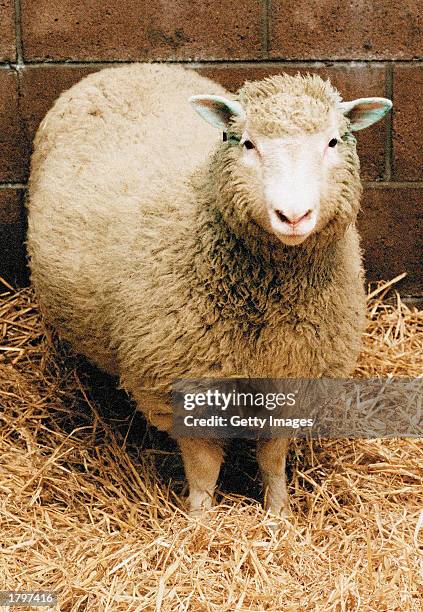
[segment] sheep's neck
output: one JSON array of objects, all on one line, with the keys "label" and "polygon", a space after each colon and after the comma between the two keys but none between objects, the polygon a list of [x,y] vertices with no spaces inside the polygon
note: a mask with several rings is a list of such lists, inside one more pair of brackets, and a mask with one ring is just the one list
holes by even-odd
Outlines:
[{"label": "sheep's neck", "polygon": [[217,206],[210,204],[198,211],[197,222],[194,238],[197,244],[194,266],[199,285],[207,288],[207,293],[219,303],[227,304],[228,300],[233,303],[259,299],[262,304],[264,295],[280,300],[284,295],[285,288],[289,287],[290,299],[304,299],[306,293],[318,284],[326,284],[342,261],[342,246],[339,235],[332,237],[330,232],[324,232],[309,238],[303,245],[289,247],[272,238],[261,228],[251,221],[237,228],[230,227],[225,221]]}]

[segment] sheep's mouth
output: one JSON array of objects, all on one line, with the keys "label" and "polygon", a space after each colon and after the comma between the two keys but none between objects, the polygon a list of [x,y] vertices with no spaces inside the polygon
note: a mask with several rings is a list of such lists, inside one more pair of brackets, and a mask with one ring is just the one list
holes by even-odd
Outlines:
[{"label": "sheep's mouth", "polygon": [[295,246],[300,244],[306,240],[310,233],[301,234],[297,233],[287,233],[277,232],[276,235],[281,242],[289,246]]},{"label": "sheep's mouth", "polygon": [[285,222],[278,213],[278,211],[272,211],[270,218],[272,231],[280,241],[290,245],[298,244],[304,241],[311,234],[315,227],[315,220],[310,218],[306,219],[298,224],[293,226]]}]

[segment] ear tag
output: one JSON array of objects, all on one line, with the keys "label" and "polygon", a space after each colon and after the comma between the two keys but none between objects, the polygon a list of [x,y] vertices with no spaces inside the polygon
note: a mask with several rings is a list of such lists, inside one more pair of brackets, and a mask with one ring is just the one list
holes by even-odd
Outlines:
[{"label": "ear tag", "polygon": [[223,132],[223,142],[228,142],[228,144],[239,144],[241,138],[232,133]]},{"label": "ear tag", "polygon": [[356,139],[350,131],[346,131],[341,137],[341,140],[344,142],[348,143],[349,142],[356,142]]}]

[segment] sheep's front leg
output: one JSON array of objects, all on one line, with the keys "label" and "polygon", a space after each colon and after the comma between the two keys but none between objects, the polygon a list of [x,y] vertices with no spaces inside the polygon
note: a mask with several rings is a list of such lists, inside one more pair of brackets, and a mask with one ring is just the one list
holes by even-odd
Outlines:
[{"label": "sheep's front leg", "polygon": [[257,447],[257,459],[262,475],[264,487],[265,504],[265,508],[271,511],[272,514],[285,516],[289,515],[289,503],[286,482],[286,475],[285,471],[286,463],[286,457],[289,444],[289,440],[282,438],[276,438],[262,442],[258,442]]},{"label": "sheep's front leg", "polygon": [[213,495],[223,459],[223,449],[222,444],[214,440],[196,439],[183,438],[178,440],[182,455],[187,480],[189,487],[189,495],[188,499],[189,507],[189,512],[191,516],[197,516],[212,506]]}]

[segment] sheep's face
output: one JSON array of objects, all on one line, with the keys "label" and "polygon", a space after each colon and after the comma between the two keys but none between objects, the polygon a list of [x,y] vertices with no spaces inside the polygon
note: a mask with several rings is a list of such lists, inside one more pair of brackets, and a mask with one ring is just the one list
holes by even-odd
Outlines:
[{"label": "sheep's face", "polygon": [[342,103],[339,95],[330,84],[317,77],[289,77],[285,75],[245,85],[236,101],[214,96],[196,96],[190,100],[199,114],[226,134],[227,145],[223,149],[226,169],[230,167],[230,176],[225,178],[229,190],[232,182],[243,214],[247,214],[286,245],[297,245],[303,242],[313,233],[320,230],[337,214],[351,217],[357,212],[345,210],[347,204],[342,202],[345,186],[355,177],[358,181],[358,164],[355,152],[355,140],[349,132],[365,128],[380,119],[393,104],[384,98],[368,98]]},{"label": "sheep's face", "polygon": [[247,124],[239,142],[239,157],[238,162],[245,181],[249,183],[248,174],[251,179],[250,189],[256,189],[252,214],[262,227],[276,235],[284,244],[297,245],[304,241],[316,228],[320,215],[321,202],[326,201],[333,171],[343,165],[342,140],[336,114],[332,113],[331,120],[326,128],[313,133],[301,131],[294,134],[274,137],[262,134]]}]

